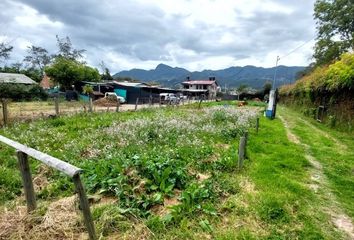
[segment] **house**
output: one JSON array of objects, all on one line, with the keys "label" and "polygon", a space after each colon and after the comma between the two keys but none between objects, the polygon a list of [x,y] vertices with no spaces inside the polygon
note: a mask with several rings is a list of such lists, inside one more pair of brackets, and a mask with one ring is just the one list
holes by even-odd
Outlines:
[{"label": "house", "polygon": [[40,85],[43,89],[47,90],[52,89],[55,85],[51,79],[45,74],[44,75],[40,83]]},{"label": "house", "polygon": [[0,84],[4,83],[13,84],[17,84],[32,85],[36,85],[37,83],[35,81],[23,74],[11,73],[0,73]]},{"label": "house", "polygon": [[215,99],[217,93],[220,89],[215,78],[216,77],[211,77],[210,76],[208,80],[192,80],[191,81],[189,77],[187,77],[186,81],[182,82],[184,92],[188,93],[188,95],[199,96],[200,98],[203,94],[204,95],[209,99]]}]

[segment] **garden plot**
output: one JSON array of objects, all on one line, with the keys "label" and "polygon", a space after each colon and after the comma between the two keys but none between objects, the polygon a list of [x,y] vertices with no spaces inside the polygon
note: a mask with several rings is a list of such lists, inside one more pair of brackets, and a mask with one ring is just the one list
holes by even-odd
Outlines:
[{"label": "garden plot", "polygon": [[[117,199],[113,203],[98,205],[92,212],[99,232],[104,235],[108,235],[113,231],[126,231],[102,224],[103,216],[113,209],[118,216],[133,216],[138,219],[145,219],[147,227],[155,221],[162,224],[173,224],[179,222],[184,218],[199,215],[217,215],[216,206],[222,198],[235,191],[237,187],[224,174],[237,171],[237,142],[244,131],[254,124],[259,109],[216,106],[200,109],[189,107],[143,110],[138,112],[95,114],[80,114],[75,116],[39,121],[27,124],[17,124],[12,128],[2,130],[2,134],[19,142],[54,156],[84,169],[84,182],[89,193],[100,199],[104,198]],[[16,169],[16,160],[13,151],[1,146],[1,202],[16,198],[20,193],[20,179]],[[46,184],[41,187],[37,197],[45,201],[70,195],[74,192],[70,180],[58,173],[51,171],[42,172],[40,166],[33,162],[33,173],[37,172],[46,180]],[[209,228],[208,222],[201,222],[202,228]]]}]

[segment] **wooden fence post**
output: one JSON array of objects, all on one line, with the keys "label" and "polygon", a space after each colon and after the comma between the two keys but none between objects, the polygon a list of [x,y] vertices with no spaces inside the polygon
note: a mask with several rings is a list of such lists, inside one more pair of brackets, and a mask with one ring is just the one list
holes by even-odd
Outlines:
[{"label": "wooden fence post", "polygon": [[243,165],[245,154],[246,137],[244,136],[243,135],[240,139],[238,155],[238,167],[240,170],[243,166]]},{"label": "wooden fence post", "polygon": [[59,116],[59,94],[57,94],[54,100],[55,100],[55,112],[56,116]]},{"label": "wooden fence post", "polygon": [[202,97],[199,102],[199,104],[198,108],[200,109],[201,108],[201,104],[203,100]]},{"label": "wooden fence post", "polygon": [[8,124],[8,103],[7,99],[2,99],[1,102],[2,102],[3,114],[3,118],[4,126],[7,126]]},{"label": "wooden fence post", "polygon": [[245,159],[247,156],[247,150],[248,140],[249,134],[247,130],[244,132],[245,142],[244,157]]},{"label": "wooden fence post", "polygon": [[79,197],[80,203],[80,207],[82,211],[86,227],[89,234],[89,239],[91,240],[95,240],[96,238],[95,229],[92,218],[90,210],[89,202],[88,201],[85,190],[80,178],[80,174],[77,174],[73,176],[73,180]]},{"label": "wooden fence post", "polygon": [[139,98],[137,98],[136,101],[135,107],[135,111],[137,111],[138,101],[139,103]]},{"label": "wooden fence post", "polygon": [[256,132],[258,135],[259,127],[259,117],[257,117],[256,122]]},{"label": "wooden fence post", "polygon": [[120,104],[120,100],[118,99],[117,101],[116,112],[119,112]]},{"label": "wooden fence post", "polygon": [[93,101],[91,96],[89,96],[89,112],[93,112]]},{"label": "wooden fence post", "polygon": [[19,168],[21,173],[24,190],[27,206],[27,211],[30,212],[36,209],[36,202],[33,184],[30,169],[28,160],[28,156],[25,152],[17,151],[17,155],[19,164]]}]

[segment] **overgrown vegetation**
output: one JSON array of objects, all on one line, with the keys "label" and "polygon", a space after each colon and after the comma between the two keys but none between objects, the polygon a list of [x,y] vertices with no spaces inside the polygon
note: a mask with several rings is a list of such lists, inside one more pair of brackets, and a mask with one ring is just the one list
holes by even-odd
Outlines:
[{"label": "overgrown vegetation", "polygon": [[41,100],[46,100],[48,99],[48,95],[40,86],[36,85],[32,86],[28,86],[21,84],[6,83],[2,83],[1,85],[0,83],[0,98],[10,99],[16,101],[20,101]]},{"label": "overgrown vegetation", "polygon": [[301,107],[303,112],[308,116],[317,117],[318,106],[324,106],[326,115],[322,120],[328,123],[328,125],[333,127],[339,124],[342,129],[352,131],[354,124],[354,97],[354,54],[346,54],[342,55],[341,60],[334,63],[328,66],[319,67],[309,74],[291,85],[283,86],[280,90],[281,100],[288,105],[292,105],[297,107]]},{"label": "overgrown vegetation", "polygon": [[[207,103],[199,110],[198,105],[173,108],[144,110],[136,112],[96,114],[85,114],[48,120],[42,120],[28,124],[16,124],[13,128],[1,129],[1,134],[74,164],[84,169],[84,180],[87,189],[99,203],[92,206],[93,216],[98,233],[102,239],[108,238],[191,239],[295,239],[340,239],[344,236],[333,227],[326,212],[322,208],[324,202],[308,188],[310,163],[305,159],[303,149],[288,141],[283,126],[279,120],[270,121],[266,119],[261,119],[261,127],[258,136],[251,128],[247,152],[248,156],[244,170],[237,171],[237,148],[239,136],[254,123],[254,118],[260,109],[237,108],[232,104],[220,103]],[[31,167],[37,182],[35,186],[41,207],[34,213],[38,219],[44,218],[51,207],[45,202],[54,202],[56,207],[64,197],[73,195],[73,186],[70,180],[57,172],[42,167],[35,161],[31,161]],[[0,178],[2,203],[8,202],[20,195],[21,183],[16,167],[17,161],[13,149],[0,145],[1,173]],[[84,230],[81,223],[72,227],[72,232],[77,234]],[[38,234],[34,230],[26,234]],[[37,223],[31,223],[35,230]],[[57,236],[64,236],[61,230]]]},{"label": "overgrown vegetation", "polygon": [[[216,161],[207,161],[216,154],[222,154],[221,150],[216,148],[216,144],[221,143],[228,144],[237,141],[237,137],[249,126],[249,121],[255,117],[256,112],[252,110],[241,111],[230,107],[210,107],[197,112],[192,109],[156,110],[146,110],[136,113],[92,115],[91,121],[87,121],[87,115],[83,114],[73,117],[65,117],[49,120],[43,120],[28,124],[17,124],[12,128],[1,130],[3,134],[22,143],[53,155],[85,169],[85,183],[89,192],[93,194],[99,193],[110,196],[117,196],[121,208],[138,216],[146,217],[150,215],[153,207],[162,204],[166,198],[180,197],[177,193],[181,190],[181,206],[175,208],[176,215],[172,215],[170,221],[178,220],[177,215],[192,213],[196,211],[208,211],[203,202],[207,199],[211,201],[210,195],[216,198],[220,193],[214,189],[214,180],[210,180],[209,184],[199,183],[196,176],[200,173],[206,173],[212,170],[235,170],[235,163],[226,165]],[[15,167],[16,161],[12,151],[2,146],[1,156],[2,162],[2,201],[13,198],[15,193],[19,193],[19,181],[17,171]],[[46,186],[38,193],[40,198],[57,197],[72,193],[72,186],[69,179],[63,178],[58,173],[48,176],[50,184]],[[38,168],[38,164],[33,162],[34,171]],[[196,202],[201,204],[199,208],[194,208]],[[231,161],[225,156],[225,162]],[[8,181],[14,184],[8,185]]]}]

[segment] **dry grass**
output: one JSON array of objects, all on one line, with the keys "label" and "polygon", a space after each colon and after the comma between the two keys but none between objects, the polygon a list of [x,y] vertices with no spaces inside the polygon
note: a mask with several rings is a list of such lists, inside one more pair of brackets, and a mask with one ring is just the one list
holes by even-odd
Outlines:
[{"label": "dry grass", "polygon": [[50,204],[47,209],[44,215],[40,215],[44,208],[39,208],[31,214],[27,214],[26,207],[22,206],[15,207],[15,209],[11,211],[4,209],[0,216],[0,239],[85,239],[87,238],[84,227],[81,220],[76,197],[75,195],[70,197],[64,198]]}]

